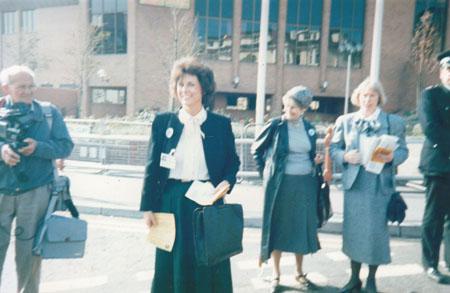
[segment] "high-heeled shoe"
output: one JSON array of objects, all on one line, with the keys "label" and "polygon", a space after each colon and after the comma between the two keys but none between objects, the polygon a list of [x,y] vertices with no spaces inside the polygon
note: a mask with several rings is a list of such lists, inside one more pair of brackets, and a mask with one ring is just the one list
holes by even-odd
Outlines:
[{"label": "high-heeled shoe", "polygon": [[375,283],[375,278],[368,278],[366,281],[365,291],[368,293],[375,293],[377,292],[376,281]]},{"label": "high-heeled shoe", "polygon": [[280,276],[275,276],[272,278],[271,285],[271,290],[272,288],[271,292],[276,292],[277,289],[279,285],[280,281]]},{"label": "high-heeled shoe", "polygon": [[357,281],[351,279],[345,286],[341,288],[339,292],[342,293],[360,292],[361,292],[362,283],[361,280],[358,279]]},{"label": "high-heeled shoe", "polygon": [[308,289],[313,289],[317,288],[317,286],[309,280],[306,276],[306,274],[297,274],[295,278],[296,282],[300,285],[301,288],[305,290]]}]

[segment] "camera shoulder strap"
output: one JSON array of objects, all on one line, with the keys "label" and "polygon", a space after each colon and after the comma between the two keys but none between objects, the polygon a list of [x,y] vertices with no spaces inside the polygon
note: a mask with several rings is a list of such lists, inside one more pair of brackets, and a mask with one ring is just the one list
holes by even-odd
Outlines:
[{"label": "camera shoulder strap", "polygon": [[52,128],[53,120],[52,110],[51,105],[49,102],[39,102],[41,106],[43,113],[47,121],[49,128],[50,129]]}]

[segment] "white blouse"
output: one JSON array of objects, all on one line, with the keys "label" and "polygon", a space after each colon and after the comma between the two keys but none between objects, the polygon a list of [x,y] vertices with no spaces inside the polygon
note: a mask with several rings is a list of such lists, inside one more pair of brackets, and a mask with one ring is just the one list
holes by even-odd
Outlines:
[{"label": "white blouse", "polygon": [[209,176],[205,159],[202,139],[205,137],[200,127],[205,121],[207,117],[207,112],[203,107],[197,115],[192,116],[183,109],[180,109],[178,117],[179,119],[184,125],[182,133],[174,154],[176,163],[175,168],[170,171],[169,178],[183,180],[181,181],[204,180],[208,180]]},{"label": "white blouse", "polygon": [[[367,151],[369,148],[377,138],[376,136],[372,136],[370,137],[365,134],[366,133],[361,133],[360,135],[359,150],[361,157],[363,163],[368,161],[370,155]],[[369,116],[364,118],[361,112],[357,114],[360,119],[362,119],[370,121],[377,120],[380,114],[381,110],[378,106],[372,115]]]}]

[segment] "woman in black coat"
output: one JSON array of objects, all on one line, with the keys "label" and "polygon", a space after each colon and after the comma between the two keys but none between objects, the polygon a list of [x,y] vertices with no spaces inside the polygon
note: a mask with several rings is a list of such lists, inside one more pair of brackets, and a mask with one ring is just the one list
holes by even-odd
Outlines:
[{"label": "woman in black coat", "polygon": [[214,266],[207,267],[196,265],[193,244],[194,240],[192,224],[193,212],[200,205],[184,196],[194,180],[209,181],[219,190],[229,187],[230,191],[236,181],[236,176],[240,163],[235,148],[234,137],[229,119],[205,110],[205,106],[215,89],[214,75],[210,69],[192,58],[183,58],[176,62],[172,69],[170,87],[171,93],[178,99],[182,106],[178,112],[158,114],[153,122],[140,209],[144,214],[144,220],[149,227],[158,224],[153,212],[166,212],[175,214],[176,236],[172,252],[156,249],[155,271],[151,292],[232,292],[232,285],[230,263],[228,259]]},{"label": "woman in black coat", "polygon": [[302,268],[303,255],[316,252],[320,247],[317,235],[318,221],[317,216],[317,204],[318,182],[314,172],[315,166],[320,160],[316,155],[316,132],[312,124],[302,117],[312,100],[313,94],[306,88],[302,86],[297,86],[288,91],[283,97],[284,115],[280,118],[273,119],[267,123],[252,145],[252,152],[264,182],[265,197],[264,204],[260,265],[273,256],[274,266],[272,280],[273,290],[279,285],[280,277],[280,260],[282,252],[293,252],[296,257],[297,270],[295,279],[302,287],[307,288],[311,287],[311,283],[306,277]]}]

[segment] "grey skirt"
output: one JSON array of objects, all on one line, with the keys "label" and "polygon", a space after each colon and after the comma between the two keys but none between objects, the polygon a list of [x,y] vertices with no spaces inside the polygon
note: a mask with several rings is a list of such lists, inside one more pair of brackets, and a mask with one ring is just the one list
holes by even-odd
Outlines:
[{"label": "grey skirt", "polygon": [[279,192],[276,197],[273,212],[271,228],[271,249],[300,254],[306,254],[313,253],[320,249],[317,232],[318,223],[317,214],[317,198],[318,184],[317,177],[310,175],[285,175],[282,180]]},{"label": "grey skirt", "polygon": [[386,195],[380,190],[377,175],[366,172],[362,167],[351,189],[344,192],[344,210],[343,233],[343,252],[350,258],[355,261],[372,265],[386,264],[391,262],[389,242],[389,234],[386,215],[387,211],[387,207],[390,197]]}]

